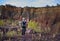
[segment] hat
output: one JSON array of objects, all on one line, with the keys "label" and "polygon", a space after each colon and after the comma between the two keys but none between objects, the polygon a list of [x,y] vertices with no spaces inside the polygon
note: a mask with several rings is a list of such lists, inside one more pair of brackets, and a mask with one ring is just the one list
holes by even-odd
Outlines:
[{"label": "hat", "polygon": [[22,20],[25,20],[25,18],[22,18]]}]

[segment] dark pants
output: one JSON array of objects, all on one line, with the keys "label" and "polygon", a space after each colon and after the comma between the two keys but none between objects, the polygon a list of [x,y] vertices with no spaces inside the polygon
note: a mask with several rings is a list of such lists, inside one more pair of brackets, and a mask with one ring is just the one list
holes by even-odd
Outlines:
[{"label": "dark pants", "polygon": [[26,27],[24,26],[22,26],[22,35],[25,35],[26,29]]}]

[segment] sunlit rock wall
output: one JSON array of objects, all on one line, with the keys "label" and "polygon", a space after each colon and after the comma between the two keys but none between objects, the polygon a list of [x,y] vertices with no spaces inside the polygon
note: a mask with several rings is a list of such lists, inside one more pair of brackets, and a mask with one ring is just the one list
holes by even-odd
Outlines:
[{"label": "sunlit rock wall", "polygon": [[20,18],[20,16],[27,18],[29,18],[29,20],[33,20],[39,23],[40,25],[41,23],[41,27],[45,30],[44,28],[46,28],[50,27],[51,31],[49,32],[54,33],[55,33],[59,32],[60,34],[60,6],[48,7],[35,7],[37,8],[31,7],[23,7],[25,8],[18,7],[7,5],[5,6],[0,6],[0,12],[1,10],[0,14],[1,12],[0,18],[7,19],[9,19],[10,18],[19,20]]}]

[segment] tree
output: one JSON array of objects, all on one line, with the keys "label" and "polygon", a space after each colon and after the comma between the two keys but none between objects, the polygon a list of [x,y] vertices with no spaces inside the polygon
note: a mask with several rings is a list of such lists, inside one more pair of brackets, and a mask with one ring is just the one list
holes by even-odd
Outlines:
[{"label": "tree", "polygon": [[60,4],[57,3],[57,6],[60,6]]},{"label": "tree", "polygon": [[48,5],[46,5],[46,7],[51,7]]}]

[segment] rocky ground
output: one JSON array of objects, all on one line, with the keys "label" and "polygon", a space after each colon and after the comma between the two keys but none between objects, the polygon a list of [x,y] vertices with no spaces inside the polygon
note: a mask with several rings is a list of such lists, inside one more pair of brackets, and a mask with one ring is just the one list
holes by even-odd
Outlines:
[{"label": "rocky ground", "polygon": [[[51,34],[47,33],[41,33],[31,32],[31,30],[27,29],[26,33],[27,34],[23,35],[18,36],[18,35],[12,37],[8,37],[4,35],[2,35],[4,36],[0,38],[0,41],[60,41],[60,34],[55,35],[55,36]],[[15,30],[17,29],[17,27],[14,29],[12,30]],[[8,25],[9,29],[10,29],[10,27]],[[1,28],[0,27],[0,29],[1,29]],[[5,27],[5,29],[6,29],[6,28]],[[11,29],[12,29],[13,28],[11,28]]]},{"label": "rocky ground", "polygon": [[22,37],[16,37],[12,38],[9,40],[2,40],[5,41],[60,41],[60,36],[53,38],[52,37],[50,38],[46,37],[42,38],[38,38],[37,40],[37,37],[32,38],[32,35],[28,34],[30,35],[20,36]]}]

